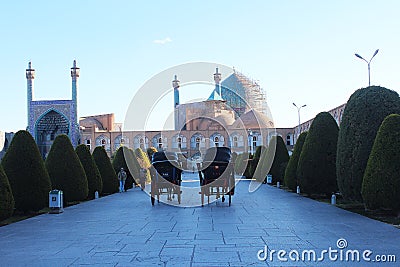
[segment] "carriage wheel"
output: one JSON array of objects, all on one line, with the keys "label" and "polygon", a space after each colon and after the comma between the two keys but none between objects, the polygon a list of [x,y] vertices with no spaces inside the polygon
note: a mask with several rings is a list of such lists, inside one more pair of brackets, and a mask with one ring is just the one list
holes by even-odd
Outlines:
[{"label": "carriage wheel", "polygon": [[159,204],[160,200],[160,193],[162,192],[159,192],[163,189],[157,189],[157,200]]},{"label": "carriage wheel", "polygon": [[178,191],[178,203],[181,204],[181,193],[179,185],[177,189]]},{"label": "carriage wheel", "polygon": [[156,189],[154,185],[154,181],[151,185],[151,202],[154,207],[155,199],[155,193]]},{"label": "carriage wheel", "polygon": [[172,188],[171,187],[167,187],[166,190],[167,195],[167,199],[168,201],[172,201],[172,195],[173,197],[172,192]]},{"label": "carriage wheel", "polygon": [[232,171],[232,176],[229,180],[228,192],[229,196],[229,206],[231,206],[231,200],[232,196],[234,193],[235,182],[234,178],[234,174]]},{"label": "carriage wheel", "polygon": [[205,193],[204,195],[204,189],[202,185],[201,190],[201,203],[203,208],[204,204],[204,197]]}]

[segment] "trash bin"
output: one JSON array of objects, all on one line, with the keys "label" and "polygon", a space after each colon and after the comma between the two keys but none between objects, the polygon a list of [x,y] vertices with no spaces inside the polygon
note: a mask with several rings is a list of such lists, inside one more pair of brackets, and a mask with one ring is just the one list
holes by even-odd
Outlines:
[{"label": "trash bin", "polygon": [[270,184],[272,183],[272,176],[273,175],[269,174],[267,176],[267,183]]},{"label": "trash bin", "polygon": [[49,203],[50,213],[62,213],[63,211],[63,192],[60,190],[51,190],[49,193]]}]

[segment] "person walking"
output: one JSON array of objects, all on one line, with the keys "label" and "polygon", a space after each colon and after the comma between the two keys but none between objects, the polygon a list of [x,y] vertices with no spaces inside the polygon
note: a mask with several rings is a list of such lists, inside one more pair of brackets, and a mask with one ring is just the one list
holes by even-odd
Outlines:
[{"label": "person walking", "polygon": [[123,170],[122,166],[118,174],[118,177],[120,184],[119,192],[121,193],[125,191],[125,183],[127,176],[127,175],[124,169]]}]

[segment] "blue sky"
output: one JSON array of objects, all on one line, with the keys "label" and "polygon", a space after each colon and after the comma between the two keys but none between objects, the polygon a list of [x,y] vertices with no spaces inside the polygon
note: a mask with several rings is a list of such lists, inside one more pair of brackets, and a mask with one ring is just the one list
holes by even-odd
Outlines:
[{"label": "blue sky", "polygon": [[[259,82],[266,92],[269,105],[277,127],[294,127],[297,123],[297,112],[291,103],[308,104],[302,111],[302,121],[313,118],[318,112],[328,110],[346,102],[353,91],[368,84],[367,64],[355,57],[353,53],[359,53],[368,60],[376,49],[381,49],[371,64],[371,82],[400,92],[400,68],[399,1],[341,1],[111,1],[8,1],[1,4],[0,15],[0,66],[1,80],[0,131],[13,131],[26,128],[26,87],[25,70],[30,59],[36,71],[35,88],[35,99],[69,99],[71,95],[71,83],[69,69],[76,58],[80,71],[78,111],[80,116],[115,112],[117,121],[123,122],[126,110],[136,91],[152,76],[170,67],[184,63],[197,61],[214,62],[235,68]],[[207,97],[212,89],[183,90],[181,98]]]}]

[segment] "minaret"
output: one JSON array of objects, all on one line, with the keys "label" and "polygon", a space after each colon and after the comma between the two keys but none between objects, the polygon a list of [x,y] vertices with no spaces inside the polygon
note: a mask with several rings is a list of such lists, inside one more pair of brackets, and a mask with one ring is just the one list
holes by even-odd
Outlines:
[{"label": "minaret", "polygon": [[34,83],[35,74],[35,70],[33,68],[32,70],[32,65],[30,61],[28,64],[28,69],[26,69],[27,89],[27,118],[28,126],[27,128],[29,132],[33,135],[33,121],[31,121],[32,117],[33,113],[32,115],[31,103],[33,99]]},{"label": "minaret", "polygon": [[221,87],[220,85],[221,79],[221,73],[218,72],[218,66],[216,69],[216,73],[214,73],[215,89],[215,90],[219,95],[222,99],[221,91]]},{"label": "minaret", "polygon": [[73,63],[73,67],[71,68],[72,88],[72,95],[73,109],[73,113],[71,117],[71,141],[74,147],[78,145],[79,133],[78,117],[77,112],[77,95],[78,83],[78,79],[80,75],[80,68],[78,68],[76,64],[76,60],[74,60]]},{"label": "minaret", "polygon": [[174,79],[172,82],[172,85],[174,89],[174,118],[175,130],[179,130],[179,114],[177,108],[180,103],[179,98],[179,92],[180,82],[177,78],[177,74],[176,76],[175,74]]},{"label": "minaret", "polygon": [[172,83],[174,90],[174,108],[175,108],[180,104],[179,101],[179,92],[180,82],[181,81],[177,80],[177,75],[175,75],[173,80]]}]

